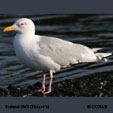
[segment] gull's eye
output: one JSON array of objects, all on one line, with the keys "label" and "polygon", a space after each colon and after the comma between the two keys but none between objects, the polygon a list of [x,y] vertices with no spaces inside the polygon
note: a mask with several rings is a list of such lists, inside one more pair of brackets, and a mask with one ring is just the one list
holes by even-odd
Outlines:
[{"label": "gull's eye", "polygon": [[23,23],[19,24],[22,26],[25,24]]}]

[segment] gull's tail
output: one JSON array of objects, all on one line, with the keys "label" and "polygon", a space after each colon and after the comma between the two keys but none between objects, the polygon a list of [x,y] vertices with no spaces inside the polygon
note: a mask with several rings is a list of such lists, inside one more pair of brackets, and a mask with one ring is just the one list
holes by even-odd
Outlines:
[{"label": "gull's tail", "polygon": [[97,57],[97,62],[104,62],[108,60],[105,58],[112,55],[112,53],[95,53],[96,52],[99,50],[101,50],[101,48],[94,48],[92,49],[93,51]]},{"label": "gull's tail", "polygon": [[104,58],[112,55],[112,53],[95,53],[95,54],[97,57],[97,62],[103,62],[108,61],[106,60],[108,59]]}]

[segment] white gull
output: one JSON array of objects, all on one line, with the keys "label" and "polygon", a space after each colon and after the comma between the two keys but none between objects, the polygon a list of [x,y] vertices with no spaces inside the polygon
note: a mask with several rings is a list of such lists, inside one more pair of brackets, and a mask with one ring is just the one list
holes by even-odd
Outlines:
[{"label": "white gull", "polygon": [[[11,26],[5,28],[4,31],[5,32],[11,31],[13,30],[17,31],[17,33],[14,39],[14,49],[17,57],[25,64],[30,67],[34,69],[43,71],[43,82],[42,87],[39,91],[45,94],[47,94],[51,92],[51,88],[53,76],[53,72],[54,73],[62,68],[72,64],[76,64],[84,62],[96,62],[107,61],[107,59],[103,57],[106,57],[112,55],[111,53],[96,53],[99,49],[97,48],[91,49],[85,46],[80,44],[76,44],[71,42],[56,38],[52,37],[43,36],[37,35],[35,35],[35,26],[32,20],[26,18],[23,18],[19,19]],[[45,86],[46,72],[49,72],[50,74],[50,80],[49,87],[48,91],[45,91]]]}]

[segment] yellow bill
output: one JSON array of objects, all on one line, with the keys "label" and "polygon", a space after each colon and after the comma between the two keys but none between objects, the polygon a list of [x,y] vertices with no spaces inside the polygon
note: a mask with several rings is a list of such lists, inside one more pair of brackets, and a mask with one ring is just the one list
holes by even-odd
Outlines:
[{"label": "yellow bill", "polygon": [[16,29],[14,28],[16,27],[10,26],[8,27],[7,27],[2,31],[7,32],[8,32]]}]

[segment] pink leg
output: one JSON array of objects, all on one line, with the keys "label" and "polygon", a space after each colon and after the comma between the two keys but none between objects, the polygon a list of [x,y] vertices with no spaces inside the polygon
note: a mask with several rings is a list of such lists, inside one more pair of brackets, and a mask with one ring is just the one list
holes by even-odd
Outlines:
[{"label": "pink leg", "polygon": [[45,84],[46,74],[44,72],[43,77],[43,81],[42,88],[37,91],[40,92],[44,93],[45,89]]},{"label": "pink leg", "polygon": [[52,90],[51,89],[53,77],[53,75],[54,74],[50,73],[50,77],[49,88],[47,92],[44,92],[44,94],[47,94],[51,92]]}]

